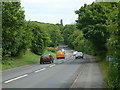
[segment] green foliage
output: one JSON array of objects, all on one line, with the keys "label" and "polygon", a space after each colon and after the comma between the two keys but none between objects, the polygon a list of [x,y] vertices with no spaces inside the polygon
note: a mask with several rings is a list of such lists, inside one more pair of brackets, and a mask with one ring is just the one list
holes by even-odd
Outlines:
[{"label": "green foliage", "polygon": [[[60,42],[63,41],[63,38],[61,34],[61,31],[63,27],[62,25],[57,25],[45,23],[41,23],[36,21],[25,21],[25,19],[24,10],[22,10],[20,2],[2,2],[2,36],[3,36],[2,38],[3,42],[2,46],[3,56],[3,63],[11,61],[9,62],[13,61],[5,58],[15,57],[19,57],[18,56],[22,55],[23,51],[25,53],[26,50],[30,48],[32,52],[34,52],[36,54],[43,54],[46,48],[46,47],[51,46],[49,47],[54,47],[58,45],[59,45]],[[55,51],[53,48],[52,51]]]},{"label": "green foliage", "polygon": [[[64,26],[60,24],[56,24],[59,28],[61,32],[61,33],[63,35]],[[64,38],[61,38],[64,39]],[[62,36],[62,37],[64,37]]]},{"label": "green foliage", "polygon": [[63,38],[61,32],[61,27],[57,25],[51,24],[39,23],[40,27],[44,28],[44,29],[48,34],[50,38],[50,43],[48,45],[49,47],[53,47],[59,45],[62,40],[63,42]]},{"label": "green foliage", "polygon": [[[120,12],[119,14],[120,8],[120,2],[118,3],[114,2],[110,3],[100,3],[96,2],[98,3],[93,3],[90,5],[86,5],[86,4],[78,10],[77,9],[76,14],[78,14],[78,20],[76,20],[77,24],[77,28],[83,32],[83,37],[89,41],[86,42],[91,43],[92,48],[90,49],[93,49],[95,54],[98,57],[102,60],[106,59],[105,58],[105,57],[109,57],[109,61],[110,59],[112,60],[109,64],[108,69],[108,73],[106,81],[107,85],[106,87],[109,88],[113,89],[118,90],[120,89],[120,75],[119,71],[120,65],[120,54],[119,56],[120,50],[120,16]],[[79,40],[80,38],[77,40],[77,37],[75,42],[74,40],[75,47],[76,45],[76,48],[79,42],[78,41],[80,41],[83,45],[83,41]],[[119,10],[118,8],[119,6]]]},{"label": "green foliage", "polygon": [[119,72],[120,66],[120,54],[119,56],[120,52],[120,41],[119,43],[120,39],[120,11],[119,13],[120,9],[120,3],[116,4],[118,5],[118,9],[117,7],[114,7],[115,10],[111,13],[110,17],[111,19],[111,23],[109,19],[109,24],[108,29],[110,33],[110,37],[107,41],[107,44],[106,44],[108,51],[107,56],[111,58],[112,58],[112,59],[114,62],[109,63],[109,70],[108,77],[106,83],[107,83],[107,87],[110,88],[118,90],[120,89],[120,78],[119,80],[120,76],[120,70]]},{"label": "green foliage", "polygon": [[26,38],[26,32],[24,28],[25,27],[24,12],[21,7],[20,4],[20,2],[3,2],[2,5],[2,39],[3,43],[2,46],[3,52],[3,56],[15,56],[19,55],[19,53],[23,50],[25,50],[27,46],[26,41],[27,43]]},{"label": "green foliage", "polygon": [[63,32],[64,38],[65,43],[69,45],[70,47],[74,47],[71,45],[71,41],[69,41],[70,34],[71,35],[73,35],[71,34],[77,30],[77,29],[75,25],[66,25],[64,28]]},{"label": "green foliage", "polygon": [[116,90],[119,90],[120,89],[120,85],[119,81],[120,83],[119,74],[120,73],[118,67],[118,63],[114,62],[110,62],[112,63],[109,63],[108,75],[106,81],[106,87],[109,88]]},{"label": "green foliage", "polygon": [[50,54],[55,58],[56,58],[56,54],[55,53],[50,51],[46,49],[44,53],[45,54]]},{"label": "green foliage", "polygon": [[95,53],[96,54],[100,56],[105,57],[106,55],[107,50],[105,44],[108,37],[109,39],[109,32],[108,32],[106,27],[107,23],[108,16],[107,16],[109,13],[109,9],[105,9],[107,8],[103,5],[105,4],[99,3],[93,3],[90,5],[86,5],[85,3],[84,7],[83,7],[77,11],[76,10],[76,14],[78,14],[78,17],[79,15],[77,22],[76,20],[77,24],[77,27],[81,30],[83,31],[84,35],[85,38],[89,40],[92,44],[94,48],[93,49]]},{"label": "green foliage", "polygon": [[37,55],[28,50],[27,50],[24,55],[17,57],[6,57],[4,58],[8,61],[7,62],[3,62],[2,66],[2,70],[8,69],[21,66],[31,64],[38,63],[39,62],[39,58],[41,58]]},{"label": "green foliage", "polygon": [[92,44],[86,39],[85,40],[84,35],[82,31],[77,29],[76,26],[77,25],[67,25],[64,27],[63,34],[65,43],[70,47],[78,51],[81,51],[85,53],[92,54],[93,56],[94,53],[92,49],[90,48],[92,48]]},{"label": "green foliage", "polygon": [[46,50],[54,53],[58,50],[57,49],[53,47],[47,47]]},{"label": "green foliage", "polygon": [[50,39],[48,35],[45,31],[45,30],[40,27],[39,23],[31,21],[29,21],[28,24],[28,26],[31,32],[31,36],[30,34],[31,38],[31,50],[36,54],[42,54],[44,50],[47,46],[49,42],[49,38]]}]

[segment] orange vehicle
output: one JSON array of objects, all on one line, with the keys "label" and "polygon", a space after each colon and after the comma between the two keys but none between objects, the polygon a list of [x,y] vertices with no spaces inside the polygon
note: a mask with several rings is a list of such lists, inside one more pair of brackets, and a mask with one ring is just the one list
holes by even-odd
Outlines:
[{"label": "orange vehicle", "polygon": [[65,52],[63,51],[57,51],[56,54],[56,58],[58,59],[63,58],[61,59],[65,59]]}]

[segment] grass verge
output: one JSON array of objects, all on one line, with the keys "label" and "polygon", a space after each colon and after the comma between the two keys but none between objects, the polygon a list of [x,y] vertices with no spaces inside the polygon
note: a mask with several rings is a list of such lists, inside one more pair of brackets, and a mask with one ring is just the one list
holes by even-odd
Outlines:
[{"label": "grass verge", "polygon": [[0,70],[2,70],[2,48],[0,48]]},{"label": "grass verge", "polygon": [[[108,86],[106,85],[106,81],[108,77],[108,70],[109,66],[108,68],[108,62],[105,60],[101,60],[99,64],[100,69],[102,73],[104,82],[104,87]],[[97,60],[100,60],[99,57],[96,57]]]},{"label": "grass verge", "polygon": [[35,54],[30,51],[26,51],[26,53],[20,57],[13,58],[9,58],[7,62],[4,64],[2,64],[2,70],[8,69],[12,68],[26,65],[36,63],[39,61],[39,56]]},{"label": "grass verge", "polygon": [[[5,64],[1,64],[0,62],[0,66],[2,66],[2,70],[4,70],[8,69],[22,66],[32,64],[39,62],[39,60],[40,56],[35,54],[30,51],[25,51],[27,52],[23,55],[19,57],[13,58],[9,58],[8,60]],[[51,54],[55,59],[55,53],[54,53],[50,51],[47,50],[43,53],[46,54]]]},{"label": "grass verge", "polygon": [[47,50],[43,53],[46,54],[51,54],[55,59],[56,55],[56,54],[50,51]]}]

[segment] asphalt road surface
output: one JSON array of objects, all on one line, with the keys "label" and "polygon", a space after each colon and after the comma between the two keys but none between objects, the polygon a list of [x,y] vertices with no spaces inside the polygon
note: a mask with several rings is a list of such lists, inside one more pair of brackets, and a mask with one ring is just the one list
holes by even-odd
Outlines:
[{"label": "asphalt road surface", "polygon": [[12,69],[6,70],[2,72],[2,80],[1,85],[2,83],[2,88],[103,88],[103,81],[102,76],[100,70],[98,66],[98,63],[96,62],[94,57],[87,55],[84,56],[84,59],[74,59],[74,57],[72,55],[72,50],[68,48],[65,48],[66,52],[66,59],[62,59],[54,60],[56,61],[52,64],[41,64],[37,63],[32,65],[29,65]]}]

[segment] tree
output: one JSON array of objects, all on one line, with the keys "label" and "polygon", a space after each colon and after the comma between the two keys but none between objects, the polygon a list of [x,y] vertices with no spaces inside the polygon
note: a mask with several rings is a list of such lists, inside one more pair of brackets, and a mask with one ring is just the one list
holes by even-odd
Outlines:
[{"label": "tree", "polygon": [[[78,10],[77,9],[76,14],[78,14],[77,27],[80,30],[82,30],[85,38],[92,43],[92,46],[97,56],[99,56],[99,59],[103,60],[107,59],[104,57],[108,57],[112,60],[109,64],[108,71],[108,75],[106,80],[107,86],[107,88],[116,89],[114,90],[119,90],[120,88],[120,81],[119,77],[120,77],[119,73],[120,63],[119,65],[120,59],[120,54],[119,56],[120,50],[120,42],[119,44],[120,38],[119,21],[119,10],[118,8],[120,5],[119,3],[114,2],[112,3],[93,3],[90,5],[86,5],[86,4]],[[75,44],[77,43],[76,41]]]},{"label": "tree", "polygon": [[120,65],[120,54],[119,56],[120,50],[120,41],[119,43],[120,39],[120,11],[119,13],[120,7],[120,3],[116,4],[118,3],[113,3],[111,4],[115,6],[111,8],[115,9],[111,11],[113,12],[110,13],[108,23],[109,23],[108,28],[110,35],[109,39],[107,41],[107,45],[106,43],[108,51],[107,56],[112,59],[112,62],[108,65],[112,67],[109,67],[108,78],[106,84],[107,82],[107,87],[110,88],[118,90],[120,89],[120,83],[117,82],[120,82],[120,73],[119,75],[120,71],[119,73]]},{"label": "tree", "polygon": [[93,56],[94,53],[92,48],[91,50],[92,46],[91,44],[87,39],[86,40],[82,31],[77,29],[76,26],[77,25],[66,25],[64,28],[63,33],[64,39],[66,44],[70,47],[78,51],[81,51],[88,54],[92,54]]},{"label": "tree", "polygon": [[79,18],[78,16],[78,20],[76,20],[77,24],[77,28],[83,31],[84,35],[84,37],[90,41],[93,45],[94,49],[93,47],[95,53],[99,56],[101,56],[105,58],[107,50],[106,46],[105,45],[107,38],[109,38],[109,32],[108,32],[106,27],[107,23],[106,21],[108,18],[107,16],[109,11],[110,10],[106,9],[106,7],[100,3],[93,3],[90,5],[86,5],[85,3],[84,7],[80,7],[82,8],[78,10],[77,9],[76,14],[78,14]]},{"label": "tree", "polygon": [[76,31],[77,30],[76,25],[71,25],[73,24],[69,25],[66,25],[63,30],[63,33],[64,37],[63,35],[65,43],[69,45],[71,48],[71,45],[69,41],[70,34],[71,36],[75,30]]},{"label": "tree", "polygon": [[53,47],[59,45],[62,40],[63,42],[63,36],[62,38],[61,30],[59,29],[63,28],[57,25],[51,24],[40,23],[42,24],[38,24],[43,28],[44,28],[44,29],[48,34],[51,40],[50,41],[49,45],[47,46],[52,46]]},{"label": "tree", "polygon": [[48,46],[50,38],[47,33],[40,25],[38,22],[30,21],[29,24],[29,26],[32,32],[32,36],[31,43],[32,41],[31,46],[32,53],[33,52],[36,54],[43,54],[44,51],[47,46]]},{"label": "tree", "polygon": [[63,27],[63,20],[61,18],[60,23]]},{"label": "tree", "polygon": [[26,38],[26,31],[24,30],[25,24],[25,19],[24,19],[25,17],[24,12],[21,7],[21,3],[19,2],[2,2],[2,39],[3,43],[2,46],[3,56],[15,56],[19,55],[19,54],[22,50],[26,49],[26,45],[28,45],[24,42],[27,42],[25,36]]}]

